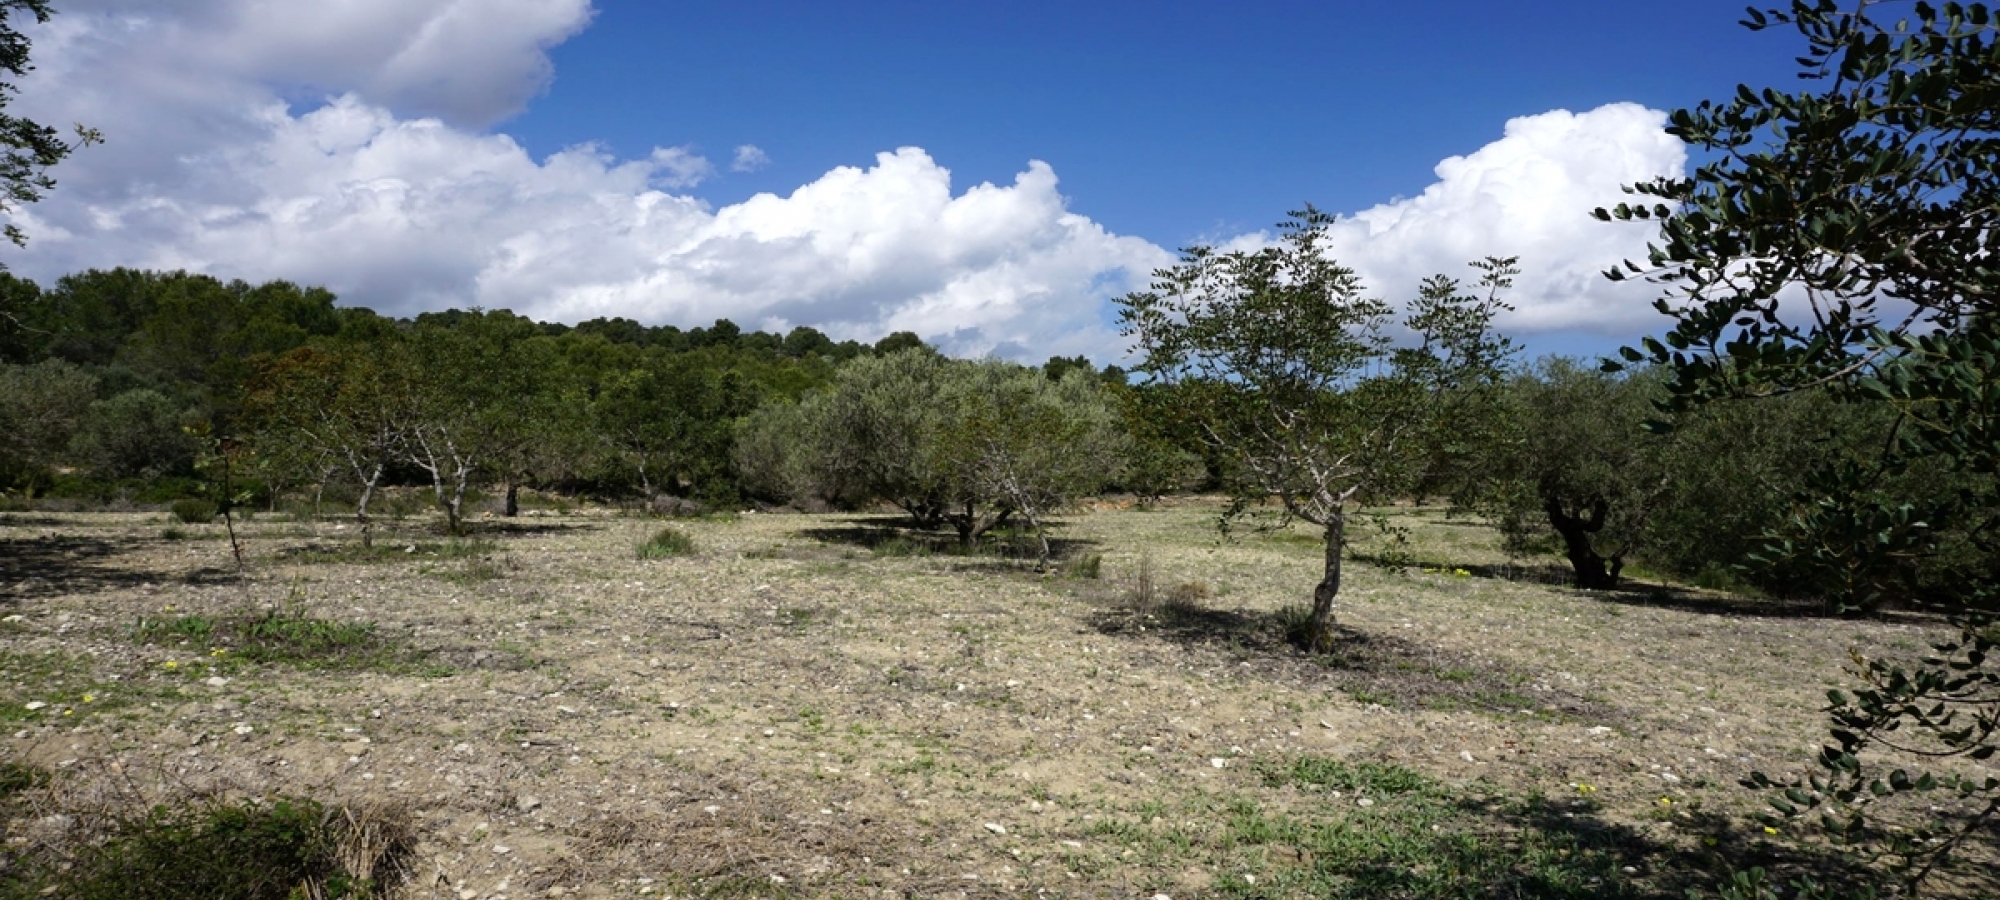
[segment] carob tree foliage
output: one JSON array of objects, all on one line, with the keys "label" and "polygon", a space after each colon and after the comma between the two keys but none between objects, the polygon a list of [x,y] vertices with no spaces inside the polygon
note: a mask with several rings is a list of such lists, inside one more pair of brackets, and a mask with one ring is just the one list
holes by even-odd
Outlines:
[{"label": "carob tree foliage", "polygon": [[[1755,31],[1788,25],[1805,40],[1800,72],[1814,90],[1739,89],[1736,98],[1673,113],[1669,131],[1712,158],[1687,178],[1657,180],[1630,189],[1647,200],[1596,212],[1606,220],[1660,220],[1660,237],[1645,263],[1628,262],[1611,277],[1648,277],[1669,287],[1658,308],[1675,321],[1665,335],[1622,354],[1670,367],[1671,406],[1814,390],[1892,411],[1894,422],[1877,452],[1825,466],[1768,543],[1764,560],[1847,607],[1864,611],[1902,598],[1947,604],[1959,615],[1960,635],[1911,665],[1855,656],[1863,688],[1829,694],[1833,741],[1818,754],[1819,774],[1782,785],[1759,774],[1753,782],[1780,790],[1774,804],[1783,818],[1813,816],[1838,840],[1888,860],[1913,889],[1968,838],[1992,834],[2000,815],[2000,779],[1940,772],[1878,771],[1863,752],[1890,746],[1938,760],[1992,758],[2000,726],[2000,673],[1992,668],[2000,570],[2000,237],[2000,23],[1985,5],[1795,2],[1785,9],[1751,10],[1744,24]],[[1963,815],[1935,815],[1904,830],[1890,830],[1869,808],[1886,801],[1939,791],[1959,794]],[[1915,466],[1936,468],[1956,486],[1947,499],[1916,505],[1884,489]]]}]

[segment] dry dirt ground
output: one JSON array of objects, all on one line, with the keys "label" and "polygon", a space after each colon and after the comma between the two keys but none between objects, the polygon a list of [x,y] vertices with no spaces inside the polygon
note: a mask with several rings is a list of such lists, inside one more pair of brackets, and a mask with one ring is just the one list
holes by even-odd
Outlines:
[{"label": "dry dirt ground", "polygon": [[[479,522],[471,543],[446,541],[415,520],[396,524],[362,555],[352,527],[260,517],[243,527],[249,566],[239,575],[219,526],[174,526],[164,514],[0,514],[0,738],[6,758],[47,767],[69,786],[108,783],[138,798],[207,790],[404,808],[423,839],[396,896],[435,898],[666,896],[1671,896],[1710,883],[1716,853],[1739,862],[1796,860],[1813,847],[1742,821],[1761,801],[1735,782],[1751,771],[1802,772],[1823,734],[1823,692],[1844,682],[1849,649],[1914,657],[1941,627],[1923,619],[1853,622],[1788,615],[1685,591],[1592,595],[1509,578],[1486,528],[1430,513],[1406,513],[1423,566],[1401,573],[1352,562],[1339,611],[1343,645],[1332,659],[1308,659],[1281,643],[1272,613],[1309,595],[1319,552],[1304,535],[1217,536],[1211,503],[1144,511],[1106,508],[1069,517],[1060,532],[1070,571],[1042,576],[1017,559],[928,553],[889,517],[750,514],[670,523],[694,538],[693,554],[643,560],[636,549],[667,523],[594,509]],[[376,652],[344,660],[246,663],[226,639],[199,640],[160,625],[275,615],[375,626]],[[1975,872],[1950,890],[1972,896],[1995,890]],[[1098,578],[1076,570],[1101,555]]]}]

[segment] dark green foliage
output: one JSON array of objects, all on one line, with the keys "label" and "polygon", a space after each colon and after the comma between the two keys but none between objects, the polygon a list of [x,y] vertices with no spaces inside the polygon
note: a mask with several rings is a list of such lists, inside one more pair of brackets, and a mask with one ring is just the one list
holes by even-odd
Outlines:
[{"label": "dark green foliage", "polygon": [[935,353],[934,349],[924,342],[921,337],[912,332],[903,331],[893,333],[879,340],[872,348],[877,355],[889,355],[908,350],[924,350]]},{"label": "dark green foliage", "polygon": [[218,506],[214,501],[203,499],[186,499],[176,501],[170,505],[170,511],[177,520],[184,524],[205,524],[214,520],[218,512]]},{"label": "dark green foliage", "polygon": [[[352,812],[328,808],[312,800],[280,797],[266,802],[201,801],[175,806],[156,806],[142,815],[116,819],[101,839],[63,848],[60,852],[14,853],[0,876],[0,898],[56,896],[80,900],[297,900],[304,898],[359,900],[381,897],[400,876],[414,848],[413,835],[401,820],[356,821]],[[364,872],[349,870],[359,860]]]},{"label": "dark green foliage", "polygon": [[0,364],[0,491],[17,490],[33,493],[37,482],[45,480],[50,469],[63,460],[75,435],[82,426],[97,389],[97,380],[81,369],[56,359],[29,365]]},{"label": "dark green foliage", "polygon": [[[1919,665],[1908,667],[1889,660],[1857,658],[1865,685],[1852,691],[1828,691],[1832,741],[1817,754],[1820,774],[1780,781],[1755,772],[1747,784],[1772,792],[1770,821],[1793,820],[1820,825],[1837,844],[1848,847],[1871,863],[1884,863],[1913,889],[1969,841],[1976,841],[2000,819],[2000,777],[1894,769],[1887,773],[1861,762],[1862,755],[1878,745],[1916,753],[1934,759],[1958,758],[1989,763],[2000,750],[2000,657],[2000,626],[1983,617],[1966,620],[1956,638],[1936,643]],[[1870,813],[1881,807],[1916,813],[1914,824],[1890,825]],[[1953,816],[1925,815],[1922,810],[1939,811],[1939,803],[1956,805]]]},{"label": "dark green foliage", "polygon": [[[1790,26],[1806,46],[1797,58],[1810,91],[1740,89],[1734,98],[1672,113],[1670,131],[1710,159],[1687,179],[1661,179],[1631,189],[1648,201],[1596,212],[1604,220],[1659,220],[1661,233],[1645,264],[1629,262],[1612,277],[1644,275],[1669,287],[1658,307],[1674,321],[1667,334],[1621,352],[1626,359],[1668,366],[1671,407],[1688,408],[1719,400],[1815,391],[1876,410],[1891,423],[1880,444],[1818,465],[1761,552],[1763,563],[1842,608],[1868,610],[1900,597],[1923,595],[1961,613],[1961,637],[1911,665],[1860,659],[1865,689],[1829,697],[1834,727],[1815,774],[1786,783],[1772,803],[1784,815],[1827,809],[1820,823],[1832,838],[1891,861],[1911,890],[1971,836],[1990,837],[2000,802],[1995,783],[1944,772],[1878,771],[1865,752],[1879,746],[1919,749],[1937,760],[1990,758],[1999,746],[2000,682],[1990,676],[1991,612],[2000,606],[2000,273],[2000,128],[1994,98],[2000,95],[2000,19],[1983,3],[1912,4],[1904,21],[1877,21],[1882,4],[1795,1],[1785,8],[1749,12],[1751,30]],[[1926,844],[1878,829],[1868,810],[1877,800],[1955,789],[1960,807]]]},{"label": "dark green foliage", "polygon": [[149,389],[137,389],[91,403],[71,443],[73,458],[88,465],[95,472],[107,478],[152,477],[193,474],[197,444],[185,431],[195,414],[162,393]]},{"label": "dark green foliage", "polygon": [[[79,146],[101,141],[99,133],[77,125],[74,142],[64,140],[56,129],[22,117],[0,114],[0,159],[0,212],[10,212],[35,201],[56,185],[46,171],[60,162]],[[31,43],[21,29],[23,17],[45,24],[53,14],[50,0],[0,0],[0,71],[16,80],[33,69],[30,60]],[[0,235],[18,246],[25,246],[26,234],[17,224],[10,222],[0,229]],[[0,81],[0,109],[12,99],[13,83]],[[0,306],[0,319],[8,311]]]}]

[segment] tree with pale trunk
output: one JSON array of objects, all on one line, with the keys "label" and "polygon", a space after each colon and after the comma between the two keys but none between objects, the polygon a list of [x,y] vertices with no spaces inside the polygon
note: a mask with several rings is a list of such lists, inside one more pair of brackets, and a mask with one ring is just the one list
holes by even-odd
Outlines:
[{"label": "tree with pale trunk", "polygon": [[1472,265],[1480,274],[1475,293],[1443,274],[1425,280],[1400,323],[1408,336],[1398,340],[1392,305],[1369,296],[1357,274],[1327,257],[1326,231],[1335,218],[1309,206],[1280,225],[1282,239],[1265,249],[1225,252],[1202,246],[1184,251],[1179,265],[1158,271],[1150,288],[1119,300],[1121,328],[1144,358],[1139,370],[1155,383],[1173,384],[1202,436],[1230,465],[1225,473],[1235,498],[1221,524],[1253,518],[1260,527],[1281,527],[1300,519],[1322,530],[1325,560],[1302,643],[1315,652],[1331,649],[1334,615],[1352,518],[1367,505],[1390,501],[1436,477],[1438,467],[1457,463],[1494,420],[1499,384],[1512,344],[1492,331],[1493,317],[1509,308],[1500,298],[1516,273],[1513,259],[1490,258]]},{"label": "tree with pale trunk", "polygon": [[292,460],[308,468],[322,486],[336,468],[346,468],[359,488],[355,515],[366,546],[373,542],[369,507],[391,462],[403,452],[408,422],[406,398],[412,392],[408,382],[412,374],[392,345],[356,345],[333,348],[305,347],[267,361],[256,371],[246,388],[245,409],[253,444],[263,447],[263,455]]}]

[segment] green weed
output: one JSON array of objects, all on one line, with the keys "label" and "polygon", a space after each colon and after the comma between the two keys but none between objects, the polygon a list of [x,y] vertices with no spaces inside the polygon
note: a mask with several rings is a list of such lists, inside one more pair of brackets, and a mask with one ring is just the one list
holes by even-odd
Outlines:
[{"label": "green weed", "polygon": [[649,560],[692,555],[695,551],[695,545],[691,536],[675,527],[667,527],[659,530],[644,544],[639,547],[637,553],[639,560]]},{"label": "green weed", "polygon": [[290,900],[308,898],[359,900],[381,897],[402,878],[415,847],[415,834],[401,815],[330,809],[310,799],[280,798],[265,803],[208,801],[152,808],[143,814],[114,819],[92,838],[39,848],[12,859],[0,875],[0,899],[61,896],[78,900]]}]

